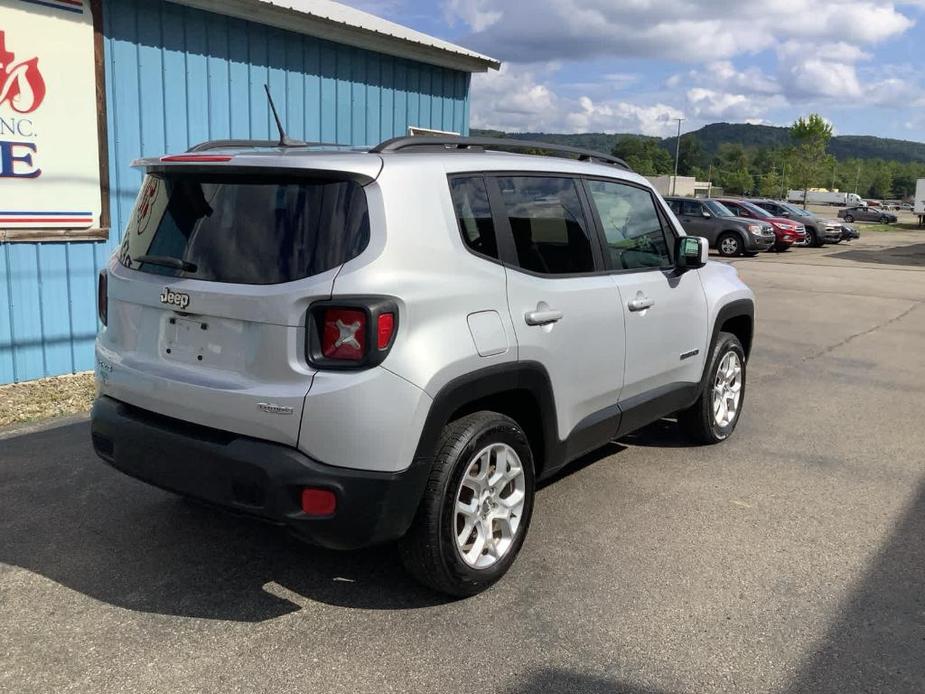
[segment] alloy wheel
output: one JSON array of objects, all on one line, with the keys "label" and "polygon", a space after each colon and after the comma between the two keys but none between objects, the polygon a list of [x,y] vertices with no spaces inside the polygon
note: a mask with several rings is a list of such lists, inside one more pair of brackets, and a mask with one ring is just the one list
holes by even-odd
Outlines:
[{"label": "alloy wheel", "polygon": [[453,530],[457,549],[464,562],[471,567],[478,569],[488,568],[504,557],[514,543],[520,527],[526,498],[526,480],[522,462],[514,449],[505,443],[494,443],[478,452],[467,465],[456,494],[455,501]]},{"label": "alloy wheel", "polygon": [[733,236],[727,236],[722,239],[720,243],[720,249],[723,255],[731,256],[737,254],[739,249],[738,241]]},{"label": "alloy wheel", "polygon": [[738,354],[730,350],[722,359],[715,375],[713,387],[713,408],[714,420],[719,427],[725,427],[734,421],[741,401],[742,379],[742,364]]}]

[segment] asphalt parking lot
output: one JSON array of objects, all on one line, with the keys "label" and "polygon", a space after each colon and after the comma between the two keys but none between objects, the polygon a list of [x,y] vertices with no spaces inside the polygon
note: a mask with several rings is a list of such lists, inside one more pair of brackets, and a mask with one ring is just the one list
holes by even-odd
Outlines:
[{"label": "asphalt parking lot", "polygon": [[716,448],[688,448],[670,422],[660,422],[579,462],[539,492],[532,529],[518,563],[502,583],[477,598],[451,603],[418,587],[402,574],[391,546],[345,555],[301,546],[275,530],[201,508],[122,476],[93,457],[86,422],[0,440],[0,692],[30,692],[612,692],[925,692],[925,232],[869,234],[852,244],[733,261],[758,295],[758,335],[749,368],[745,409],[735,438]]}]

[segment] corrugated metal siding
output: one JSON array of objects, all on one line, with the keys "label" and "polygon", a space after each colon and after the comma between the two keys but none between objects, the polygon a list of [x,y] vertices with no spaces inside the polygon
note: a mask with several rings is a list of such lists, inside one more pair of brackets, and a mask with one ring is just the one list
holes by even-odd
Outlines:
[{"label": "corrugated metal siding", "polygon": [[366,146],[406,132],[409,125],[468,133],[469,74],[408,61],[165,2],[150,0],[103,0],[109,140],[111,239],[106,243],[0,244],[0,384],[89,369],[93,366],[92,346],[96,330],[95,287],[97,272],[118,242],[142,178],[129,164],[138,157],[180,151],[207,139],[236,138],[268,139],[276,135],[262,85],[268,83],[290,135],[302,139]]}]

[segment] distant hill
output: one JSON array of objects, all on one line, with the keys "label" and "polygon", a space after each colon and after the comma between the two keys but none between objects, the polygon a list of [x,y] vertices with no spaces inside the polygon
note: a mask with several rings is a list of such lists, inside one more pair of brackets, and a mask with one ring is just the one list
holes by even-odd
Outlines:
[{"label": "distant hill", "polygon": [[[903,162],[925,162],[925,143],[869,136],[842,135],[833,137],[829,145],[829,151],[838,158],[882,159]],[[706,155],[713,156],[721,143],[737,143],[747,147],[782,147],[790,144],[789,129],[784,127],[742,124],[714,123],[692,132],[699,138]],[[616,142],[624,137],[646,137],[642,135],[593,133],[574,134],[552,133],[503,133],[485,130],[472,130],[472,135],[501,136],[519,139],[532,139],[610,152]],[[675,137],[659,139],[661,145],[673,152]]]}]

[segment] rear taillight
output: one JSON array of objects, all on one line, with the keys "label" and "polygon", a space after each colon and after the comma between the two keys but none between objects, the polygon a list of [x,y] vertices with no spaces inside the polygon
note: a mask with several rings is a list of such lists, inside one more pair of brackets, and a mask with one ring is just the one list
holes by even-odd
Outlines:
[{"label": "rear taillight", "polygon": [[363,359],[367,352],[367,315],[365,311],[359,309],[345,308],[325,308],[323,314],[323,331],[321,343],[321,350],[324,358],[338,360],[359,361]]},{"label": "rear taillight", "polygon": [[100,321],[105,327],[108,323],[108,278],[106,270],[100,270],[98,278],[98,293],[97,297],[98,315]]},{"label": "rear taillight", "polygon": [[393,313],[383,313],[378,316],[377,327],[377,349],[382,350],[386,349],[391,342],[394,331],[395,322]]},{"label": "rear taillight", "polygon": [[365,368],[377,365],[383,361],[393,345],[398,325],[398,312],[396,303],[392,299],[381,297],[346,297],[332,301],[316,303],[310,308],[307,323],[306,357],[311,366],[330,369],[348,369]]}]

